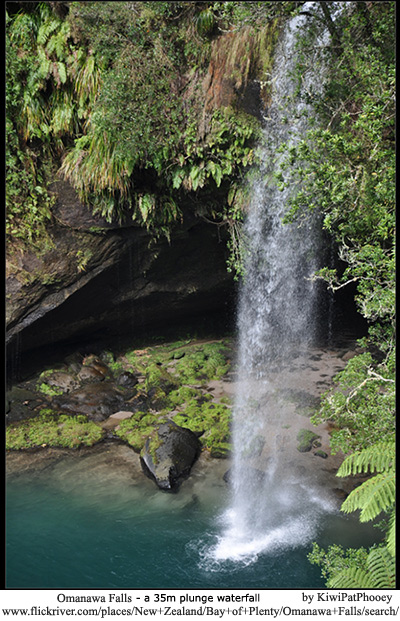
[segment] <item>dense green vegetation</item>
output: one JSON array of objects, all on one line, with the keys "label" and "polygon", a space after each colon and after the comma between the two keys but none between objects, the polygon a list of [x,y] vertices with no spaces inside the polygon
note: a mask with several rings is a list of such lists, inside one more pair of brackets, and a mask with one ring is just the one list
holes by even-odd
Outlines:
[{"label": "dense green vegetation", "polygon": [[[7,229],[10,247],[18,240],[43,249],[47,223],[51,216],[52,198],[48,191],[49,183],[57,173],[69,180],[95,213],[100,213],[109,220],[131,218],[140,225],[169,236],[171,226],[181,219],[183,209],[187,207],[235,231],[235,221],[242,202],[239,183],[254,160],[253,147],[258,136],[260,122],[235,105],[205,110],[202,83],[209,67],[212,39],[241,21],[262,24],[256,34],[251,36],[251,64],[242,56],[235,69],[246,81],[248,72],[261,60],[264,68],[271,62],[273,38],[267,34],[274,29],[275,10],[270,2],[262,11],[259,3],[179,2],[154,2],[57,2],[17,3],[7,17]],[[283,3],[292,9],[299,3]]]},{"label": "dense green vegetation", "polygon": [[[323,567],[330,587],[394,586],[394,554],[393,523],[394,501],[395,365],[395,274],[394,270],[395,218],[394,198],[395,152],[395,61],[394,2],[348,3],[334,22],[330,20],[329,3],[323,3],[324,18],[332,34],[331,45],[325,51],[329,77],[321,94],[307,92],[307,101],[314,106],[318,121],[299,145],[287,152],[281,178],[288,174],[286,182],[301,181],[301,190],[293,199],[289,218],[299,218],[309,209],[318,210],[323,219],[323,226],[335,244],[340,267],[325,266],[315,277],[326,281],[332,292],[347,286],[356,286],[355,299],[359,312],[369,323],[368,336],[359,341],[364,352],[350,360],[345,369],[336,376],[334,388],[324,396],[321,409],[313,419],[315,423],[329,420],[334,426],[331,443],[333,452],[351,453],[337,475],[344,476],[357,472],[377,472],[369,481],[353,491],[343,505],[343,511],[361,510],[360,520],[372,520],[380,513],[391,516],[387,544],[375,548],[366,556],[334,547],[325,552],[316,547],[310,559]],[[310,39],[304,37],[300,45],[301,59],[298,78],[300,82],[309,57]],[[375,455],[382,457],[379,466],[376,460]]]},{"label": "dense green vegetation", "polygon": [[360,510],[360,522],[375,520],[382,513],[386,516],[383,527],[387,532],[385,544],[373,547],[368,551],[363,548],[358,550],[352,549],[343,550],[340,546],[333,545],[326,551],[315,544],[308,560],[322,567],[322,575],[327,579],[327,586],[333,588],[396,588],[395,531],[396,526],[395,511],[395,440],[388,442],[378,442],[346,458],[338,472],[338,476],[346,476],[363,472],[377,473],[351,492],[342,505],[342,511],[347,513]]},{"label": "dense green vegetation", "polygon": [[6,231],[10,250],[17,241],[24,241],[41,249],[51,242],[46,230],[46,224],[51,218],[52,198],[48,191],[48,185],[56,170],[69,139],[82,131],[97,92],[99,75],[97,70],[89,71],[93,64],[93,57],[89,51],[75,45],[70,37],[68,24],[54,13],[49,3],[36,3],[35,9],[27,12],[22,9],[13,15],[6,14],[6,189],[7,214]]}]

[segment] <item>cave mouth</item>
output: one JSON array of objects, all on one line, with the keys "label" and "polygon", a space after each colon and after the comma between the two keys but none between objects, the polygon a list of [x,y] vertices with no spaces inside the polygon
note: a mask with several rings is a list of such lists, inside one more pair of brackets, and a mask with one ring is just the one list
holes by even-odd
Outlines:
[{"label": "cave mouth", "polygon": [[[153,343],[171,342],[185,338],[213,339],[229,336],[236,338],[236,291],[234,286],[224,290],[224,302],[196,313],[196,304],[191,312],[174,313],[169,316],[167,321],[153,321],[134,324],[128,314],[124,321],[122,317],[122,309],[119,310],[120,319],[113,324],[101,325],[94,323],[89,330],[85,328],[64,338],[30,347],[28,329],[18,336],[6,347],[6,365],[7,383],[11,384],[25,379],[37,372],[41,368],[58,363],[71,354],[77,352],[83,355],[94,354],[98,355],[105,349],[117,354],[133,348],[140,348]],[[327,294],[321,296],[320,317],[317,327],[317,342],[320,347],[337,346],[366,335],[368,326],[365,320],[357,311],[354,299],[354,291],[338,291],[333,298]],[[51,316],[42,320],[44,330],[57,332],[57,323],[51,328]],[[330,334],[326,329],[326,316],[330,312]],[[34,324],[30,329],[37,337],[40,326]],[[146,312],[142,312],[142,317],[146,316]]]},{"label": "cave mouth", "polygon": [[113,331],[110,327],[106,332],[103,327],[94,327],[90,330],[75,334],[70,337],[51,343],[28,349],[23,349],[23,337],[18,337],[7,347],[6,356],[6,371],[8,384],[26,380],[40,369],[59,363],[72,354],[78,353],[83,356],[92,354],[99,355],[103,351],[110,351],[115,355],[121,354],[130,349],[139,349],[149,345],[188,339],[212,340],[227,337],[234,336],[235,330],[234,314],[232,306],[233,302],[228,302],[222,307],[206,312],[172,317],[166,322],[157,322],[140,325],[137,330],[124,329],[123,324],[119,324],[121,329]]}]

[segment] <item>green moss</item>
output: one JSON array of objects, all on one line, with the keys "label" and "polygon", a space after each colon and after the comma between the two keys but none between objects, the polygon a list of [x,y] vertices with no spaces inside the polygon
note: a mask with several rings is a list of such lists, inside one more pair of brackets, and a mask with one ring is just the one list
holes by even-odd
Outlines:
[{"label": "green moss", "polygon": [[200,440],[203,448],[210,450],[211,454],[216,455],[217,452],[225,456],[230,449],[229,441],[230,435],[231,411],[225,404],[220,404],[210,403],[199,405],[196,400],[192,400],[185,408],[182,413],[175,415],[173,419],[175,423],[196,433],[202,433]]},{"label": "green moss", "polygon": [[59,371],[59,369],[45,369],[39,376],[38,382],[36,387],[38,391],[46,395],[47,396],[51,397],[63,394],[63,390],[57,387],[51,386],[47,383],[47,378],[51,377],[55,373]]},{"label": "green moss", "polygon": [[184,356],[189,345],[190,348],[191,339],[186,339],[184,340],[180,340],[169,343],[156,346],[148,348],[148,353],[154,362],[166,363],[167,361],[182,357]]},{"label": "green moss", "polygon": [[18,450],[30,448],[50,446],[55,447],[75,448],[81,445],[90,446],[103,439],[105,434],[102,428],[98,425],[88,420],[86,416],[80,415],[75,416],[63,415],[59,415],[51,410],[47,409],[43,409],[38,416],[33,418],[9,425],[6,430],[6,446],[7,450]]},{"label": "green moss", "polygon": [[136,452],[140,452],[143,448],[147,439],[153,432],[156,425],[166,422],[166,418],[159,415],[156,415],[143,412],[136,412],[131,418],[123,420],[115,431],[116,435],[129,444]]},{"label": "green moss", "polygon": [[[151,457],[153,464],[157,464],[158,462],[157,452],[158,448],[162,445],[162,440],[159,435],[157,429],[153,429],[152,433],[146,440],[146,451]],[[141,456],[145,449],[144,446],[141,450]]]},{"label": "green moss", "polygon": [[226,60],[226,74],[237,83],[235,85],[238,90],[250,80],[263,78],[271,72],[274,51],[276,43],[278,31],[278,20],[274,19],[256,29],[251,26],[242,28],[236,33],[234,37],[219,40],[219,54],[224,56]]},{"label": "green moss", "polygon": [[258,72],[260,76],[267,76],[271,71],[274,57],[274,53],[279,34],[278,21],[276,18],[266,26],[258,31],[256,37],[258,49],[257,61],[258,63]]},{"label": "green moss", "polygon": [[166,394],[172,390],[177,388],[178,384],[177,380],[164,368],[153,362],[146,367],[145,372],[145,387],[147,391],[153,389],[157,389],[161,390]]},{"label": "green moss", "polygon": [[310,430],[305,429],[301,429],[297,436],[298,443],[297,450],[300,452],[308,452],[316,445],[316,441],[321,437]]},{"label": "green moss", "polygon": [[55,368],[49,368],[51,369],[46,369],[40,373],[39,378],[39,380],[44,381],[49,377],[53,375],[56,372],[60,370]]},{"label": "green moss", "polygon": [[175,423],[202,435],[201,441],[204,448],[219,456],[225,455],[229,452],[230,420],[229,398],[223,399],[219,404],[211,403],[213,396],[202,388],[190,385],[223,377],[230,368],[229,343],[223,340],[210,343],[200,343],[189,340],[184,340],[171,343],[166,343],[128,352],[119,358],[126,370],[134,368],[136,372],[140,372],[145,376],[144,388],[151,401],[151,405],[158,413],[139,412],[129,419],[122,421],[116,431],[117,435],[132,446],[137,452],[141,451],[146,441],[160,421],[168,420],[166,416],[176,409],[180,410],[173,418]]},{"label": "green moss", "polygon": [[228,371],[230,367],[230,362],[228,358],[226,346],[223,341],[201,345],[196,345],[186,349],[185,356],[176,363],[175,370],[182,382],[191,383],[195,383],[201,380],[206,380],[221,379]]},{"label": "green moss", "polygon": [[224,458],[228,457],[232,450],[232,444],[227,442],[214,442],[210,449],[210,453],[211,457],[218,458]]},{"label": "green moss", "polygon": [[178,407],[188,403],[194,400],[208,400],[212,399],[212,395],[208,393],[204,395],[204,392],[199,389],[184,385],[182,385],[179,389],[173,390],[169,395],[169,403],[172,408]]},{"label": "green moss", "polygon": [[121,359],[117,358],[117,360],[111,351],[104,350],[101,354],[101,358],[103,362],[107,365],[113,375],[117,376],[122,373],[125,369],[124,365]]},{"label": "green moss", "polygon": [[139,374],[144,374],[145,370],[147,364],[149,359],[147,356],[145,357],[138,353],[138,350],[131,350],[133,351],[128,351],[117,361],[122,363],[125,369],[128,370],[134,371]]},{"label": "green moss", "polygon": [[201,344],[193,343],[188,340],[146,348],[145,350],[134,350],[126,352],[119,360],[124,361],[127,369],[134,369],[137,373],[145,375],[146,389],[161,387],[166,392],[176,389],[181,385],[197,383],[204,380],[220,379],[226,374],[230,367],[229,350],[225,341]]},{"label": "green moss", "polygon": [[232,398],[228,396],[222,396],[220,399],[220,403],[225,404],[229,406],[231,406],[233,402]]},{"label": "green moss", "polygon": [[59,388],[49,386],[49,385],[43,382],[37,385],[38,390],[47,396],[51,397],[63,394],[63,390]]}]

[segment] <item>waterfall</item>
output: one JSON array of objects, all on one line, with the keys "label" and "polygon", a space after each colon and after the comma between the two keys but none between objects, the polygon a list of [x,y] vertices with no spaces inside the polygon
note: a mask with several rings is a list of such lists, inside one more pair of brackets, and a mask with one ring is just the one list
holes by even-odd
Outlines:
[{"label": "waterfall", "polygon": [[[289,147],[306,133],[311,112],[303,98],[293,96],[297,85],[292,77],[296,61],[296,44],[298,33],[303,33],[310,21],[306,15],[300,15],[287,22],[278,45],[271,80],[273,89],[272,104],[266,115],[262,143],[260,147],[261,165],[258,177],[252,188],[252,198],[244,225],[245,253],[245,274],[240,292],[238,316],[239,345],[237,390],[233,412],[233,438],[234,454],[230,477],[232,492],[231,506],[224,517],[225,530],[213,553],[215,559],[230,559],[251,562],[261,552],[275,551],[286,546],[302,545],[314,537],[319,515],[327,508],[327,501],[312,481],[304,478],[296,461],[296,428],[293,424],[293,412],[286,394],[288,388],[301,389],[301,369],[315,338],[316,312],[318,302],[315,283],[310,278],[318,267],[319,246],[318,221],[312,214],[303,218],[301,223],[283,224],[282,219],[288,208],[288,200],[295,189],[289,185],[282,190],[278,187],[276,174],[280,169],[279,145],[286,143]],[[320,69],[318,75],[305,74],[302,81],[303,89],[315,89],[322,83]],[[308,13],[316,3],[307,3]]]}]

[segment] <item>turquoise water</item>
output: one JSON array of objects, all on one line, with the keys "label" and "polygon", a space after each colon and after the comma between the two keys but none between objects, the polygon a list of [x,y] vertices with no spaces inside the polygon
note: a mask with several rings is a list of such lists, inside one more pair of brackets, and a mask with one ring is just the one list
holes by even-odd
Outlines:
[{"label": "turquoise water", "polygon": [[[317,569],[304,558],[311,547],[310,542],[293,549],[275,550],[273,554],[263,554],[248,563],[216,560],[212,553],[220,537],[224,512],[228,503],[229,491],[220,476],[197,473],[174,495],[158,491],[153,482],[140,475],[130,477],[128,469],[107,468],[107,463],[94,456],[90,459],[65,458],[39,471],[12,472],[7,481],[6,528],[6,587],[11,588],[215,588],[317,588],[325,585]],[[350,530],[347,522],[333,515],[327,520],[316,536],[329,542],[330,536],[337,537],[338,530],[349,537]],[[359,536],[359,523],[353,531]]]}]

